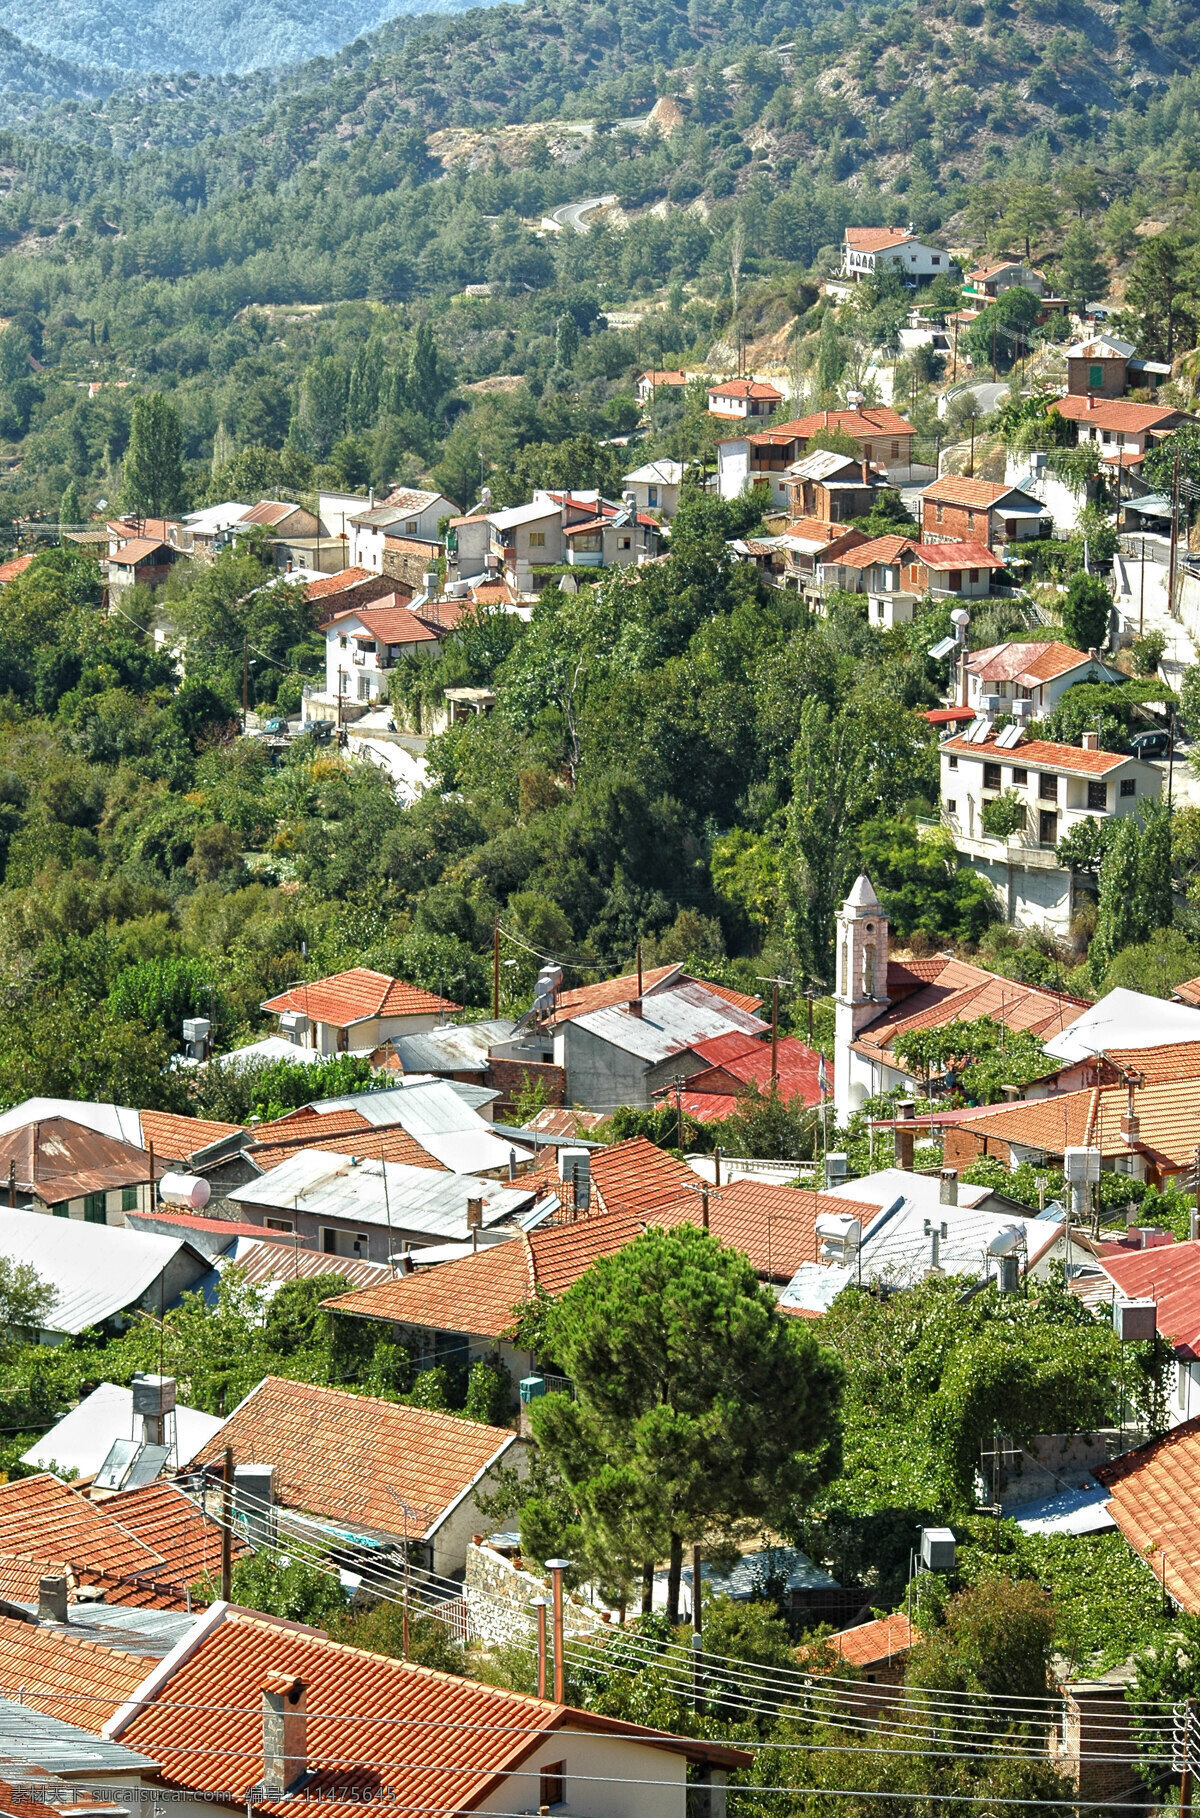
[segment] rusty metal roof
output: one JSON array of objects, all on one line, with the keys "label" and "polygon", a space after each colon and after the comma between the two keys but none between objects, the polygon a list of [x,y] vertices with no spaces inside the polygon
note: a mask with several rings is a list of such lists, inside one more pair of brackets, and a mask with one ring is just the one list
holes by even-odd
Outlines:
[{"label": "rusty metal roof", "polygon": [[[0,1137],[0,1192],[11,1171],[17,1192],[33,1196],[46,1205],[58,1205],[97,1192],[149,1182],[150,1157],[147,1151],[61,1116],[39,1119]],[[155,1162],[156,1179],[169,1170],[166,1163]]]}]

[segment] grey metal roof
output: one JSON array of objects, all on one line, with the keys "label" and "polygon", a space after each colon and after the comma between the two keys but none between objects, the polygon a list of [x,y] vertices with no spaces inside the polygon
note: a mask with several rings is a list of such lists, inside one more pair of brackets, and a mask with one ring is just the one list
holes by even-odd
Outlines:
[{"label": "grey metal roof", "polygon": [[697,984],[681,984],[667,991],[650,992],[642,998],[642,1015],[636,1016],[623,1007],[607,1007],[576,1017],[566,1029],[581,1028],[651,1066],[685,1050],[692,1044],[733,1032],[757,1036],[765,1034],[769,1025]]},{"label": "grey metal roof", "polygon": [[[163,1658],[182,1640],[186,1638],[205,1613],[202,1608],[192,1612],[154,1610],[96,1603],[78,1603],[70,1606],[70,1620],[65,1624],[38,1622],[40,1631],[92,1641],[119,1652],[152,1658]],[[19,1606],[36,1616],[37,1605],[26,1603]]]},{"label": "grey metal roof", "polygon": [[305,1148],[229,1196],[234,1202],[281,1210],[298,1209],[315,1216],[328,1216],[397,1230],[417,1232],[445,1241],[466,1241],[470,1235],[466,1220],[467,1200],[482,1199],[484,1224],[491,1225],[509,1218],[529,1206],[534,1190],[474,1176]]},{"label": "grey metal roof", "polygon": [[533,1153],[498,1137],[475,1107],[492,1102],[498,1095],[494,1090],[436,1078],[410,1079],[384,1090],[315,1102],[309,1108],[319,1116],[353,1108],[373,1127],[401,1126],[446,1168],[459,1175],[505,1169],[513,1149],[519,1162]]},{"label": "grey metal roof", "polygon": [[424,1033],[391,1037],[390,1042],[406,1071],[486,1070],[491,1045],[511,1039],[516,1026],[512,1020],[498,1019],[438,1028]]},{"label": "grey metal roof", "polygon": [[187,1245],[183,1240],[14,1209],[0,1208],[0,1255],[16,1263],[27,1263],[56,1290],[56,1301],[42,1323],[45,1330],[75,1334],[100,1323],[136,1303]]},{"label": "grey metal roof", "polygon": [[157,1771],[157,1764],[147,1756],[22,1703],[0,1697],[0,1763],[13,1763],[64,1776],[89,1772],[130,1773]]},{"label": "grey metal roof", "polygon": [[[74,1470],[83,1478],[98,1472],[113,1442],[133,1435],[132,1389],[111,1383],[102,1383],[22,1455],[22,1463],[42,1469]],[[222,1425],[220,1418],[179,1404],[175,1412],[175,1448],[171,1458],[181,1466],[188,1464]]]}]

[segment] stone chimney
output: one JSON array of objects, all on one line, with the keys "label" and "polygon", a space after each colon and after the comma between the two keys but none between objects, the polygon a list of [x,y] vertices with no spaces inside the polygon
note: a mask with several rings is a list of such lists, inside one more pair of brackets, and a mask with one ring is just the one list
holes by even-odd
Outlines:
[{"label": "stone chimney", "polygon": [[293,1791],[308,1773],[306,1727],[306,1686],[302,1680],[288,1672],[270,1671],[261,1682],[262,1704],[262,1786],[267,1795],[280,1796]]},{"label": "stone chimney", "polygon": [[1099,735],[1097,731],[1083,731],[1081,738],[1081,750],[1095,752],[1099,750]]},{"label": "stone chimney", "polygon": [[940,1186],[939,1199],[941,1204],[957,1206],[958,1202],[958,1173],[956,1169],[950,1168],[943,1168],[940,1172]]},{"label": "stone chimney", "polygon": [[65,1575],[49,1574],[40,1577],[39,1587],[38,1620],[63,1624],[68,1623],[68,1581]]},{"label": "stone chimney", "polygon": [[902,1100],[896,1104],[896,1122],[894,1126],[895,1152],[895,1166],[906,1171],[912,1171],[914,1164],[914,1152],[915,1130],[902,1127],[914,1120],[915,1104],[913,1100]]}]

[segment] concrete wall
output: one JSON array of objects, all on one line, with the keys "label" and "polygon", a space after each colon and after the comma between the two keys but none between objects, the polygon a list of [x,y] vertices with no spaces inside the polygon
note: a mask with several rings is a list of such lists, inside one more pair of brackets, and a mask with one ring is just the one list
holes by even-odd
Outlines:
[{"label": "concrete wall", "polygon": [[536,1748],[519,1769],[508,1776],[472,1810],[491,1814],[536,1813],[541,1805],[540,1767],[561,1761],[566,1763],[565,1802],[551,1809],[565,1818],[685,1818],[687,1807],[687,1765],[685,1755],[620,1737],[564,1731],[560,1729]]},{"label": "concrete wall", "polygon": [[[490,1470],[475,1489],[457,1503],[436,1530],[431,1539],[433,1572],[455,1578],[464,1572],[473,1534],[494,1530],[495,1520],[482,1514],[477,1501],[478,1493],[495,1494],[499,1481],[496,1470]],[[519,1439],[502,1455],[500,1469],[515,1468],[523,1478],[529,1471],[528,1443]]]}]

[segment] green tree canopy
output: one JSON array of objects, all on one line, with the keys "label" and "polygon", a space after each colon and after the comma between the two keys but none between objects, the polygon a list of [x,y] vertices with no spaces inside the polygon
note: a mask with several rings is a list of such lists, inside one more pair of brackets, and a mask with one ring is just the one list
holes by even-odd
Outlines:
[{"label": "green tree canopy", "polygon": [[140,516],[166,518],[179,515],[185,508],[187,493],[183,462],[183,437],[178,415],[170,400],[161,393],[147,393],[134,400],[129,440],[122,471],[122,501],[126,510]]}]

